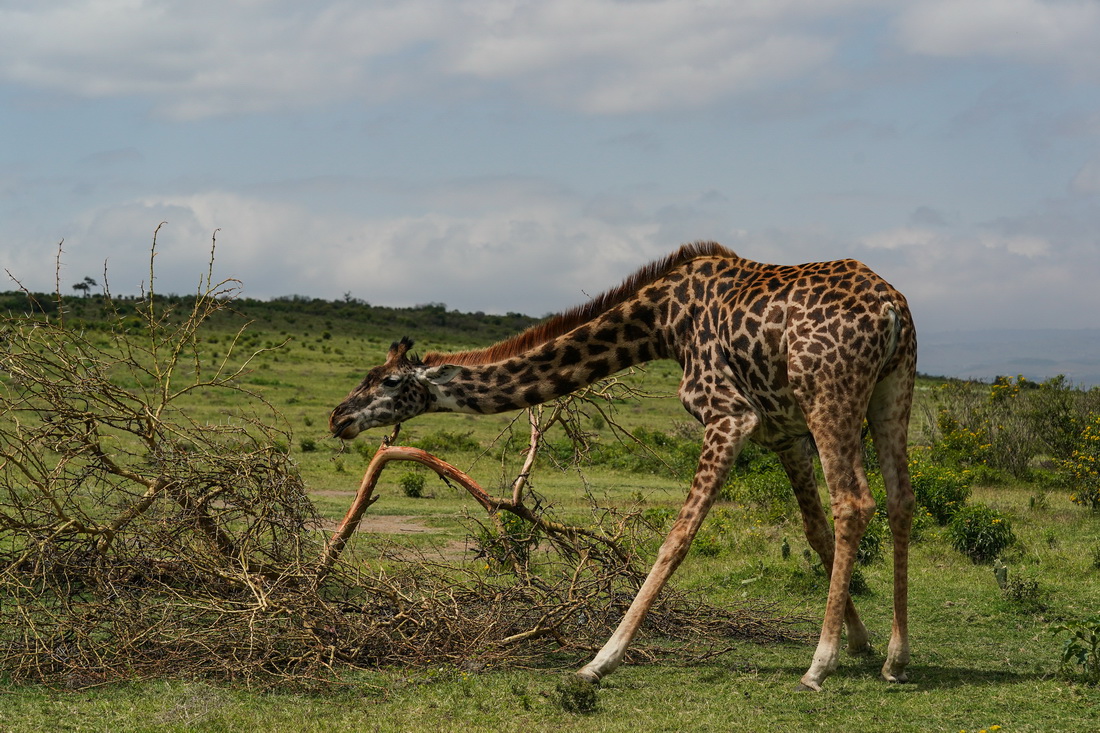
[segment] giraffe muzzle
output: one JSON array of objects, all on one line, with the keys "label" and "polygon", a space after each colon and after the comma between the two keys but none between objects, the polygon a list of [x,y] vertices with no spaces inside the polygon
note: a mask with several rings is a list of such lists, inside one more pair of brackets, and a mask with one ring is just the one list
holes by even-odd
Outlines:
[{"label": "giraffe muzzle", "polygon": [[353,416],[340,419],[334,412],[330,417],[330,431],[336,437],[345,440],[353,439],[360,432],[356,425],[357,419]]}]

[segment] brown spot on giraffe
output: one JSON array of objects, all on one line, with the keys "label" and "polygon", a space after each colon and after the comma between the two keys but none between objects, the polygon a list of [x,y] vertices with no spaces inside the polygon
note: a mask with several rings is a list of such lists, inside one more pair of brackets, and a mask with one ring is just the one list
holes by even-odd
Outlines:
[{"label": "brown spot on giraffe", "polygon": [[[908,472],[906,441],[916,363],[916,333],[905,297],[859,261],[845,260],[788,266],[749,261],[714,243],[695,243],[641,269],[618,287],[518,335],[487,348],[453,353],[429,353],[421,360],[410,355],[411,342],[403,338],[330,415],[330,428],[336,436],[349,440],[365,429],[401,422],[429,411],[492,413],[523,408],[564,395],[638,362],[671,357],[684,368],[678,395],[686,409],[704,425],[704,447],[685,504],[658,553],[657,560],[613,636],[578,675],[593,682],[614,671],[651,605],[683,558],[743,445],[750,440],[777,451],[795,491],[808,541],[830,573],[829,593],[818,647],[800,687],[817,690],[838,664],[841,632],[846,625],[849,652],[869,652],[868,635],[848,592],[858,544],[875,507],[863,466],[860,433],[866,418],[877,450],[887,492],[887,509],[894,542],[893,625],[882,674],[888,681],[905,681],[908,661],[907,594],[908,545],[914,502]],[[819,500],[809,444],[813,439],[829,491],[834,524],[831,530]]]}]

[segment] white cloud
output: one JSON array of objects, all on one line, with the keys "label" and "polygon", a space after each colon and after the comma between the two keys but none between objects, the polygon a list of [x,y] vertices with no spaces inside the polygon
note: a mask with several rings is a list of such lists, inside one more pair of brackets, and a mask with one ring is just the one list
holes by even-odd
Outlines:
[{"label": "white cloud", "polygon": [[1100,292],[1091,284],[1100,268],[1100,249],[1095,246],[1096,216],[1087,202],[1079,208],[1059,204],[1033,215],[1000,220],[977,226],[906,227],[870,233],[852,253],[875,268],[907,295],[920,327],[936,332],[964,328],[1082,328],[1094,326],[1092,315],[1100,308]]},{"label": "white cloud", "polygon": [[88,97],[151,96],[162,114],[183,119],[297,106],[346,98],[380,98],[390,94],[407,74],[404,69],[374,68],[389,57],[421,43],[438,40],[452,15],[449,3],[438,0],[368,4],[226,3],[190,0],[158,2],[100,0],[96,2],[43,3],[0,11],[0,77],[33,88],[43,88]]},{"label": "white cloud", "polygon": [[809,28],[813,21],[854,3],[677,3],[669,2],[625,3],[602,0],[575,0],[571,2],[521,3],[515,12],[453,44],[449,50],[459,71],[484,79],[524,79],[521,90],[596,114],[690,107],[813,71],[831,57],[836,40]]},{"label": "white cloud", "polygon": [[925,247],[936,242],[941,237],[936,231],[919,227],[900,227],[872,233],[864,237],[861,243],[871,249],[897,250],[908,247]]},{"label": "white cloud", "polygon": [[900,42],[908,51],[933,56],[956,57],[988,56],[1015,61],[1060,65],[1083,79],[1093,79],[1100,64],[1100,4],[1086,0],[929,0],[910,3],[897,18],[897,31]]},{"label": "white cloud", "polygon": [[816,29],[815,24],[872,4],[869,0],[754,2],[563,0],[555,2],[480,0],[410,0],[356,4],[332,0],[316,3],[218,3],[201,0],[69,2],[0,8],[0,78],[29,87],[89,97],[140,96],[150,97],[161,114],[182,119],[276,109],[351,99],[381,100],[394,96],[455,94],[468,87],[487,91],[504,82],[516,93],[568,108],[600,114],[689,107],[815,72],[833,55],[837,31]]},{"label": "white cloud", "polygon": [[912,0],[885,6],[872,0],[759,0],[725,3],[702,0],[554,0],[388,0],[358,4],[338,0],[223,3],[210,0],[60,0],[0,7],[0,78],[31,88],[89,97],[139,96],[150,99],[158,113],[181,120],[346,101],[493,94],[500,89],[550,105],[599,115],[691,108],[789,82],[818,84],[846,73],[837,60],[838,49],[879,16],[894,19],[897,44],[916,54],[955,57],[986,56],[1029,63],[1059,64],[1091,80],[1100,64],[1100,4],[1078,0]]}]

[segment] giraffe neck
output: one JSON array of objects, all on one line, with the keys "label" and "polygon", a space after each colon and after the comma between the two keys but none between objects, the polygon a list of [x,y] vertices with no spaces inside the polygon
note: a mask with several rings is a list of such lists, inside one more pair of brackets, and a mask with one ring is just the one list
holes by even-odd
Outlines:
[{"label": "giraffe neck", "polygon": [[[470,363],[468,352],[461,355],[465,363],[455,377],[443,384],[437,385],[432,411],[480,413],[496,413],[525,408],[567,395],[630,366],[668,356],[654,307],[637,299],[631,299],[567,333],[514,355],[487,363]],[[431,354],[424,360],[428,363],[441,364],[448,363],[449,354]]]}]

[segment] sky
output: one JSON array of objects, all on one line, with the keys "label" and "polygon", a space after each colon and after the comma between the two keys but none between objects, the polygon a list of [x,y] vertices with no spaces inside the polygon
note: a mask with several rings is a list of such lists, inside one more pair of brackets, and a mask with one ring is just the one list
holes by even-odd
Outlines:
[{"label": "sky", "polygon": [[455,310],[544,315],[581,303],[684,242],[715,239],[750,259],[781,264],[858,257],[907,294],[920,330],[1097,327],[1100,293],[1100,0],[395,0],[387,2],[340,0],[0,0],[0,265],[9,272],[2,290],[64,291],[89,276],[118,295],[148,291],[153,235],[160,223],[151,284],[158,293],[192,293],[202,286],[215,240],[213,278],[239,278],[245,296],[263,299],[294,294],[395,306],[440,302]]}]

